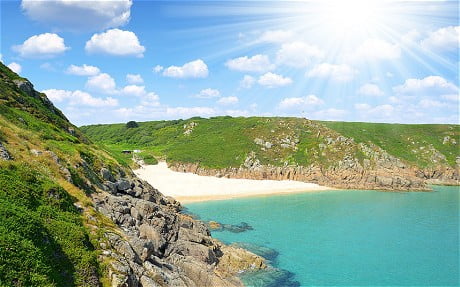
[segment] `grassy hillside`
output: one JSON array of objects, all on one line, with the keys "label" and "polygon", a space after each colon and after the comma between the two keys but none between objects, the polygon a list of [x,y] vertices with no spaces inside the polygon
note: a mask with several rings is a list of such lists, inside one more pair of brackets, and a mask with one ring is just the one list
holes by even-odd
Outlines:
[{"label": "grassy hillside", "polygon": [[394,124],[372,123],[346,122],[321,122],[326,126],[338,132],[347,137],[354,138],[356,142],[371,142],[377,145],[391,154],[406,161],[422,167],[434,164],[432,156],[432,149],[436,150],[446,157],[447,162],[450,166],[454,166],[456,161],[456,157],[460,155],[458,143],[459,143],[460,125],[409,124]]},{"label": "grassy hillside", "polygon": [[460,125],[411,125],[387,124],[331,122],[320,122],[297,118],[277,118],[253,117],[247,118],[215,117],[210,119],[194,118],[186,120],[141,122],[136,128],[129,128],[122,124],[83,126],[81,130],[90,138],[115,154],[119,154],[122,149],[140,149],[166,159],[170,162],[200,163],[201,166],[212,168],[237,167],[241,166],[252,151],[262,164],[268,164],[276,166],[293,165],[307,166],[311,164],[328,167],[341,160],[348,155],[363,161],[366,157],[359,145],[361,143],[381,149],[408,164],[422,168],[439,165],[455,166],[456,157],[460,156],[458,147],[460,132]]},{"label": "grassy hillside", "polygon": [[95,212],[87,195],[93,191],[87,183],[98,181],[93,168],[102,165],[117,168],[116,161],[96,147],[52,105],[45,95],[34,91],[32,85],[25,79],[19,77],[0,63],[0,145],[3,157],[0,157],[0,286],[98,286],[104,269],[97,261],[98,253],[92,245],[100,240],[97,229],[110,228],[110,224]]}]

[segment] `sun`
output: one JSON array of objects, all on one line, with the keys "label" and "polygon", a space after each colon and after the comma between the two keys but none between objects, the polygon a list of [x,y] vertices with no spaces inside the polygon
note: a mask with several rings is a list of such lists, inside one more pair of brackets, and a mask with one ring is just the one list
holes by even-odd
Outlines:
[{"label": "sun", "polygon": [[385,19],[385,10],[384,3],[387,1],[367,0],[326,0],[317,2],[317,16],[322,22],[323,29],[335,36],[341,36],[338,38],[353,38],[359,36],[366,36],[363,34],[368,34],[375,33],[378,29],[379,24]]}]

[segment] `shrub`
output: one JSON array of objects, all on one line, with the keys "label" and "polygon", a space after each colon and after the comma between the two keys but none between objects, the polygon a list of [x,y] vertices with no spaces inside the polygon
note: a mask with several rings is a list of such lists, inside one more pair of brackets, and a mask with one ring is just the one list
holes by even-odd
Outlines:
[{"label": "shrub", "polygon": [[127,121],[126,127],[129,128],[135,128],[139,127],[138,123],[135,121],[129,121],[128,123]]}]

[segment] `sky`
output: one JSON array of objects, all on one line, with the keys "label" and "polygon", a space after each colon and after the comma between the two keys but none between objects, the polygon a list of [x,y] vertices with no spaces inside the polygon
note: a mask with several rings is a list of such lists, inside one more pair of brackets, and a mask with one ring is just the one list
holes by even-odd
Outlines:
[{"label": "sky", "polygon": [[209,117],[222,115],[239,116],[292,116],[320,120],[333,120],[402,123],[459,123],[459,52],[460,34],[458,1],[317,0],[310,1],[153,1],[22,0],[18,1],[1,1],[1,19],[0,58],[3,63],[34,84],[36,90],[44,92],[75,125],[188,118],[195,116]]}]

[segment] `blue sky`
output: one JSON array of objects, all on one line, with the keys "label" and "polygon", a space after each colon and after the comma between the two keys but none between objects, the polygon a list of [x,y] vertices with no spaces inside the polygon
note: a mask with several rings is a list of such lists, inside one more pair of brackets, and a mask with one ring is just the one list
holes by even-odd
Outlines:
[{"label": "blue sky", "polygon": [[209,117],[219,115],[246,116],[296,116],[325,120],[414,123],[459,123],[459,51],[460,33],[458,14],[458,1],[437,1],[335,0],[286,2],[246,1],[132,1],[128,0],[106,1],[23,0],[1,2],[1,61],[34,83],[37,90],[42,91],[77,125],[87,124],[186,118],[197,116]]}]

